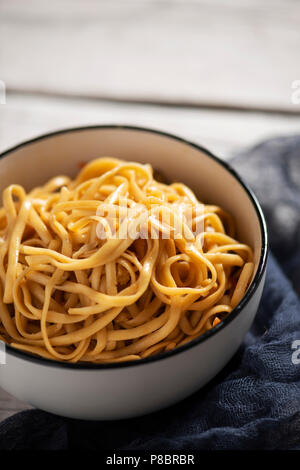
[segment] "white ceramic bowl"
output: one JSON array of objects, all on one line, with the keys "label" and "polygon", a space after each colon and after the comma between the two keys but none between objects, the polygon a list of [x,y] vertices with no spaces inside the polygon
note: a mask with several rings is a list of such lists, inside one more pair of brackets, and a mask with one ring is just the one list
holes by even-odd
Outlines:
[{"label": "white ceramic bowl", "polygon": [[238,222],[238,238],[254,247],[255,270],[251,285],[240,303],[225,320],[212,330],[187,344],[174,350],[134,362],[101,365],[85,364],[68,364],[39,358],[6,346],[6,364],[0,366],[0,386],[16,397],[38,408],[64,416],[89,420],[126,418],[145,414],[175,403],[191,394],[208,382],[223,368],[239,347],[255,316],[263,289],[267,256],[267,238],[266,227],[262,211],[254,195],[232,168],[206,150],[177,137],[156,131],[133,127],[109,125],[67,130],[43,136],[20,145],[2,154],[0,161],[0,192],[10,183],[19,183],[29,189],[58,174],[75,175],[78,170],[78,163],[102,156],[108,155],[128,160],[150,163],[168,177],[170,181],[179,180],[189,185],[204,202],[218,204],[232,213]]}]

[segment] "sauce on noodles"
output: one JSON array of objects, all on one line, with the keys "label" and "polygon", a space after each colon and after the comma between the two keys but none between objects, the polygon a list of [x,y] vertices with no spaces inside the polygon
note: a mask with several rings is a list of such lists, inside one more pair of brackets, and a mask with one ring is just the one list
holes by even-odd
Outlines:
[{"label": "sauce on noodles", "polygon": [[249,246],[236,240],[234,219],[219,206],[202,204],[188,187],[181,183],[165,184],[154,179],[151,166],[108,158],[99,158],[85,165],[74,180],[64,176],[58,176],[27,193],[21,185],[10,185],[3,191],[3,206],[0,211],[0,338],[14,347],[46,358],[72,362],[83,361],[99,363],[136,360],[178,347],[213,328],[225,318],[240,301],[248,288],[253,272],[253,253]]}]

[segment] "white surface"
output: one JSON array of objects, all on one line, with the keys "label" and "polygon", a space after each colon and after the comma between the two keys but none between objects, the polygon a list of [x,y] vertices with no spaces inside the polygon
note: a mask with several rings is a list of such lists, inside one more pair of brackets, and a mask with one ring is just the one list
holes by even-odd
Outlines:
[{"label": "white surface", "polygon": [[108,97],[138,100],[276,109],[284,109],[297,112],[296,106],[291,103],[292,81],[299,79],[300,19],[300,3],[292,0],[218,0],[158,0],[130,0],[94,1],[54,0],[48,2],[37,0],[2,0],[0,6],[1,27],[0,32],[0,78],[6,82],[9,89],[41,91],[86,96]]},{"label": "white surface", "polygon": [[0,152],[26,139],[32,138],[38,135],[59,129],[77,126],[108,123],[120,123],[150,127],[173,133],[201,144],[214,152],[220,157],[228,159],[230,155],[265,138],[281,134],[291,134],[300,132],[300,116],[288,116],[273,114],[205,110],[200,108],[194,108],[111,102],[100,100],[70,99],[17,94],[7,94],[7,105],[0,105]]}]

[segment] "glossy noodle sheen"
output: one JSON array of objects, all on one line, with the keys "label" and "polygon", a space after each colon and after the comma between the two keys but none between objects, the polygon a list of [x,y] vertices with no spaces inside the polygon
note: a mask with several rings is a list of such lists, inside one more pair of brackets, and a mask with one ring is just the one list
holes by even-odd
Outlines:
[{"label": "glossy noodle sheen", "polygon": [[104,157],[85,164],[74,181],[65,176],[58,176],[28,193],[19,185],[10,185],[3,191],[3,206],[0,211],[0,338],[14,347],[50,359],[73,362],[83,361],[100,363],[135,360],[173,349],[212,329],[226,317],[244,296],[253,274],[253,254],[250,247],[236,240],[234,222],[231,216],[218,206],[201,204],[190,189],[181,183],[165,184],[154,179],[151,166]]}]

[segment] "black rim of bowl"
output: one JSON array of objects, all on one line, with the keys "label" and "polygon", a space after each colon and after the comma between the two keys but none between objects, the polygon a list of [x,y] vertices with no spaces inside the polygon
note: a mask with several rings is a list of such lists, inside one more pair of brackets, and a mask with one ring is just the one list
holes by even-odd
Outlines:
[{"label": "black rim of bowl", "polygon": [[167,352],[163,352],[149,357],[137,360],[112,363],[96,363],[82,362],[74,363],[58,361],[37,356],[28,352],[23,351],[6,344],[7,351],[12,355],[24,360],[47,366],[68,368],[71,369],[108,369],[128,367],[134,367],[166,359],[181,353],[198,345],[217,334],[237,317],[254,294],[263,276],[266,266],[268,251],[268,241],[266,224],[262,210],[258,201],[254,193],[232,167],[226,162],[217,157],[207,149],[199,145],[182,138],[163,131],[136,126],[112,124],[98,125],[70,128],[51,132],[23,142],[7,150],[0,154],[0,158],[5,157],[17,150],[31,144],[63,134],[93,130],[109,129],[114,130],[128,130],[146,132],[166,137],[185,144],[198,150],[204,153],[224,168],[237,180],[248,196],[256,212],[260,227],[262,244],[260,257],[256,274],[251,284],[242,300],[223,321],[197,338],[185,344]]}]

